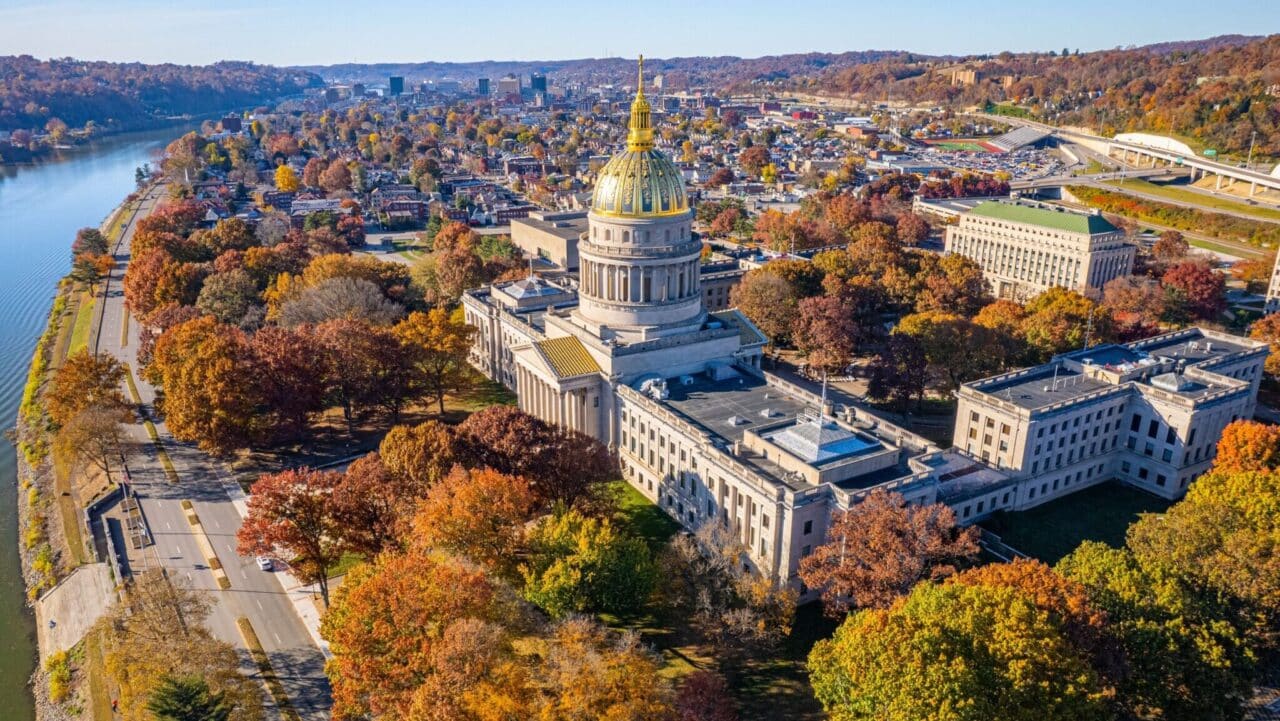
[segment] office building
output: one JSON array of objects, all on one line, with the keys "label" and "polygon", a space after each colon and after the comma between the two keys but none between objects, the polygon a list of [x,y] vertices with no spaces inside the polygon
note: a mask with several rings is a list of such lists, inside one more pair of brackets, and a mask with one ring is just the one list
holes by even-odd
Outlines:
[{"label": "office building", "polygon": [[1222,429],[1233,420],[1252,418],[1268,344],[1196,327],[1122,345],[1105,345],[1061,355],[1049,363],[964,384],[960,389],[953,446],[1021,481],[1012,509],[1026,508],[1114,477],[1170,500],[1182,496],[1190,482],[1210,467]]},{"label": "office building", "polygon": [[547,79],[544,74],[534,73],[530,77],[530,89],[535,93],[541,93],[545,94],[547,91]]},{"label": "office building", "polygon": [[402,95],[404,91],[404,78],[401,76],[389,76],[389,93],[392,97],[396,97]]},{"label": "office building", "polygon": [[513,75],[510,74],[498,80],[497,91],[500,96],[519,95],[521,91],[521,82],[519,78]]},{"label": "office building", "polygon": [[477,79],[477,94],[483,96],[488,96],[490,93],[490,78],[485,77]]},{"label": "office building", "polygon": [[513,220],[511,224],[511,241],[526,254],[546,260],[565,270],[577,270],[579,265],[578,254],[579,239],[588,229],[587,211],[554,212],[550,211],[533,211],[525,218]]},{"label": "office building", "polygon": [[958,217],[958,224],[946,228],[945,247],[947,252],[961,254],[978,262],[997,297],[1024,300],[1052,287],[1059,286],[1097,298],[1107,281],[1131,274],[1136,250],[1121,231],[1097,213],[1083,213],[1022,202],[983,201]]}]

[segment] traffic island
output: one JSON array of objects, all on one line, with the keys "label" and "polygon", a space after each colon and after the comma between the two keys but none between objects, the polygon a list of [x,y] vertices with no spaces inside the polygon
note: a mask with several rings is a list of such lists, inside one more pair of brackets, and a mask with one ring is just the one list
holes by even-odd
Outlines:
[{"label": "traffic island", "polygon": [[226,590],[231,588],[231,583],[207,536],[190,500],[183,500],[181,504],[187,519],[191,526],[197,542],[201,549],[220,589]]}]

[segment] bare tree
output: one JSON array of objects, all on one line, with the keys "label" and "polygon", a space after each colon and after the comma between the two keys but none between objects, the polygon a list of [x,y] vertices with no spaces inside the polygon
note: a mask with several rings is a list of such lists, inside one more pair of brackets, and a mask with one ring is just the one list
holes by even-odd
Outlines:
[{"label": "bare tree", "polygon": [[331,320],[340,319],[365,321],[377,325],[388,325],[400,319],[404,314],[404,308],[386,297],[376,284],[366,280],[346,277],[329,278],[302,291],[298,296],[283,305],[280,312],[280,324],[290,328],[305,324],[318,324]]},{"label": "bare tree", "polygon": [[124,456],[128,449],[128,436],[123,424],[132,420],[131,411],[122,408],[97,405],[92,405],[80,411],[60,428],[54,440],[54,454],[60,459],[75,467],[83,463],[90,464],[109,476],[111,471]]}]

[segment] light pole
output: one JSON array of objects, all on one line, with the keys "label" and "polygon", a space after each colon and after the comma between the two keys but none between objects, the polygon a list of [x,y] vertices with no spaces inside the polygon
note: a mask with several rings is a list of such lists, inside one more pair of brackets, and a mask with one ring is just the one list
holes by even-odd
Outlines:
[{"label": "light pole", "polygon": [[1246,169],[1252,170],[1251,160],[1254,149],[1257,131],[1253,130],[1251,137],[1251,141],[1246,163]]}]

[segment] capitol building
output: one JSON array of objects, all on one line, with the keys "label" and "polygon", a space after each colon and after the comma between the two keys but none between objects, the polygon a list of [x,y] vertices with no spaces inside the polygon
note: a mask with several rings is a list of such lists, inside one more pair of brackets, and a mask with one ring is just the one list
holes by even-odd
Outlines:
[{"label": "capitol building", "polygon": [[[824,541],[829,520],[877,487],[892,490],[915,502],[948,504],[966,524],[998,510],[1021,510],[1060,494],[1044,491],[1025,463],[1003,464],[977,448],[942,448],[855,405],[834,407],[811,388],[803,388],[761,368],[766,336],[738,311],[706,312],[700,282],[701,242],[693,230],[693,215],[679,170],[655,145],[650,105],[645,97],[641,64],[640,83],[631,107],[627,145],[601,169],[591,202],[587,229],[578,240],[579,268],[576,283],[557,284],[536,276],[468,291],[462,298],[466,320],[478,329],[469,360],[480,372],[514,390],[522,411],[601,440],[617,452],[625,480],[691,531],[708,522],[732,527],[750,553],[747,562],[760,572],[805,591],[798,578],[799,561]],[[1092,461],[1100,469],[1060,492],[1071,492],[1116,475],[1121,458],[1112,456]],[[1232,347],[1255,363],[1257,350]]]}]

